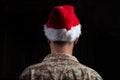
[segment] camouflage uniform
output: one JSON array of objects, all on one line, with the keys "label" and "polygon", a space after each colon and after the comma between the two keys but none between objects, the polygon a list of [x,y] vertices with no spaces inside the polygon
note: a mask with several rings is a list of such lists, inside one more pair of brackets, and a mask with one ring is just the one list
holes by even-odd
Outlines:
[{"label": "camouflage uniform", "polygon": [[36,64],[30,66],[25,69],[20,77],[20,80],[103,80],[101,76],[94,70],[80,63],[79,62],[74,56],[72,56],[64,54],[49,54],[44,58],[43,62]]}]

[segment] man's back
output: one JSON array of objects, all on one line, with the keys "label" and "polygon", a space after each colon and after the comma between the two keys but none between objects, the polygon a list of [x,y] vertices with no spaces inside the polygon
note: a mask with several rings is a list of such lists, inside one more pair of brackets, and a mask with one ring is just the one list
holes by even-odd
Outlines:
[{"label": "man's back", "polygon": [[23,73],[20,78],[20,80],[102,80],[101,76],[95,71],[94,70],[83,65],[79,63],[77,59],[73,56],[68,55],[64,54],[48,54],[44,59],[42,63],[39,63],[31,66],[25,69]]}]

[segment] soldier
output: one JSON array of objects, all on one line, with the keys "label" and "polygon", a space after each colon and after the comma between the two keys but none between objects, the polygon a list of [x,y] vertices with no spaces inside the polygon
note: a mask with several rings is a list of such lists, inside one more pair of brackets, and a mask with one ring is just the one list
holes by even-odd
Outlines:
[{"label": "soldier", "polygon": [[30,66],[26,68],[23,72],[20,77],[20,80],[103,80],[102,78],[95,70],[88,67],[80,63],[75,56],[72,55],[73,51],[73,46],[77,44],[79,36],[81,35],[81,25],[76,15],[75,14],[74,9],[72,5],[64,5],[62,6],[55,6],[51,11],[49,19],[45,25],[44,24],[44,29],[45,35],[47,38],[50,46],[51,52],[51,53],[47,55],[41,63],[38,63]]}]

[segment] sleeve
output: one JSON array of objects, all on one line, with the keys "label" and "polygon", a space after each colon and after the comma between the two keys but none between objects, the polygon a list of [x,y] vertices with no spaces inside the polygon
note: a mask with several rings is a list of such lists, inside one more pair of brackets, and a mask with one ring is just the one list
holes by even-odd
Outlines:
[{"label": "sleeve", "polygon": [[29,67],[25,69],[22,73],[19,78],[19,80],[31,80],[30,77],[31,79],[30,75],[31,76],[30,72],[30,68]]}]

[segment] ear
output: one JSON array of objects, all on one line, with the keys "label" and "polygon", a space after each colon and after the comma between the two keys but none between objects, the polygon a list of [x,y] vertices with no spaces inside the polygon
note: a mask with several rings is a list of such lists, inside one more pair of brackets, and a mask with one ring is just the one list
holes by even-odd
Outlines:
[{"label": "ear", "polygon": [[74,42],[74,46],[75,45],[78,43],[78,39],[77,38]]},{"label": "ear", "polygon": [[50,40],[46,40],[48,41],[48,45],[49,44],[52,42]]}]

